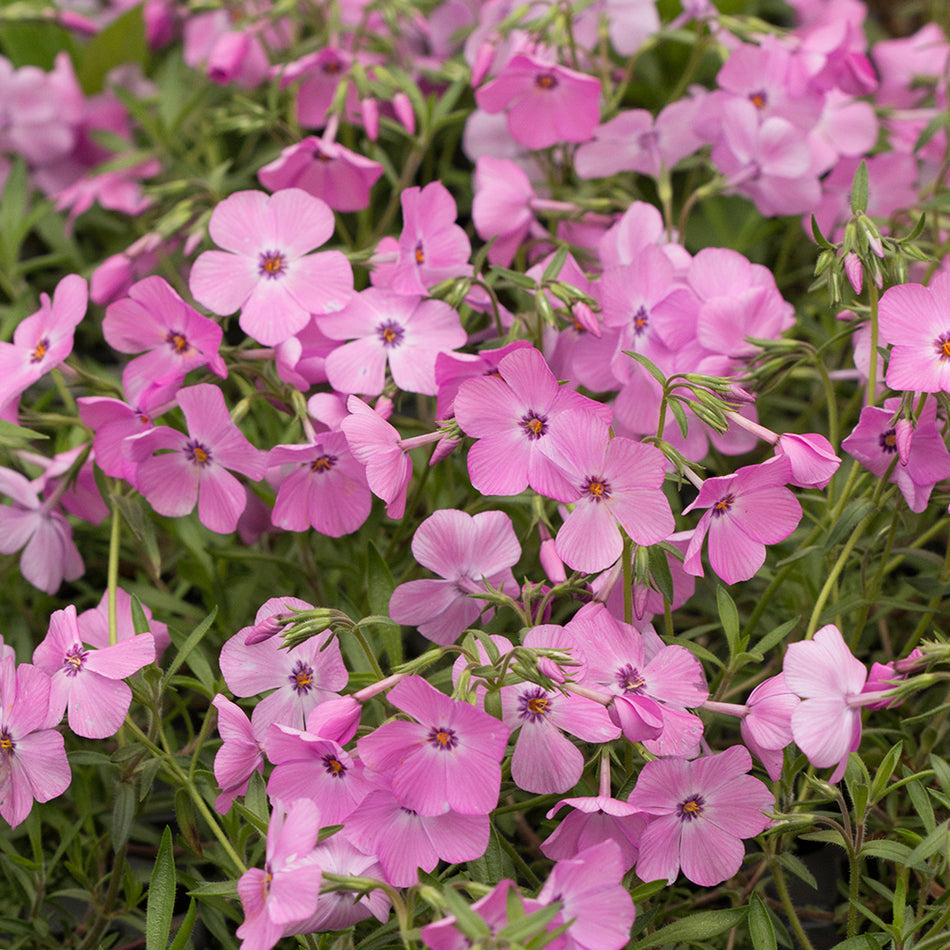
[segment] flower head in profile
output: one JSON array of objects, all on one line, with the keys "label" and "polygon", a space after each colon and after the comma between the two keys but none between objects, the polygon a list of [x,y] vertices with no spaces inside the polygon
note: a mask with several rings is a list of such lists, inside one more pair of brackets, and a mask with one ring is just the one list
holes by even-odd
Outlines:
[{"label": "flower head in profile", "polygon": [[774,808],[774,797],[765,784],[748,774],[752,764],[751,756],[743,746],[732,746],[723,752],[690,761],[679,759],[653,760],[644,766],[627,801],[646,814],[654,816],[641,837],[637,873],[642,880],[666,879],[672,883],[680,870],[691,882],[704,886],[713,886],[729,879],[740,869],[744,853],[743,839],[753,837],[766,829],[770,820],[765,813]]},{"label": "flower head in profile", "polygon": [[226,315],[241,309],[240,326],[250,336],[264,345],[280,344],[307,325],[311,314],[339,310],[352,294],[352,271],[346,258],[340,251],[311,252],[329,239],[334,229],[334,215],[325,202],[298,188],[287,188],[270,196],[258,191],[238,191],[216,206],[209,223],[209,235],[223,250],[207,250],[194,262],[189,279],[190,290],[197,301],[215,313]]}]

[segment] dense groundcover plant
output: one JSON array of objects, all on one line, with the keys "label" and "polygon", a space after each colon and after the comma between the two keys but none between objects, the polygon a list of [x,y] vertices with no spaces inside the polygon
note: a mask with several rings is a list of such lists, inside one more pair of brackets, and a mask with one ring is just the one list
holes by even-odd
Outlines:
[{"label": "dense groundcover plant", "polygon": [[5,948],[483,949],[944,950],[950,945],[950,642],[950,277],[947,5],[864,4],[858,0],[496,0],[25,3],[0,5],[0,944]]}]

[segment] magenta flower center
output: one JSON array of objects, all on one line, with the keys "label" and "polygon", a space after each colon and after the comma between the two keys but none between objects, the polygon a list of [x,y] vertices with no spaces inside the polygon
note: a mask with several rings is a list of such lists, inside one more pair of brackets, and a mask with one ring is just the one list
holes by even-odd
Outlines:
[{"label": "magenta flower center", "polygon": [[311,464],[311,471],[317,473],[324,473],[329,471],[337,462],[337,457],[331,455],[325,454],[316,458]]},{"label": "magenta flower center", "polygon": [[186,336],[179,331],[169,331],[166,337],[166,341],[174,350],[178,354],[183,354],[189,351],[191,347]]},{"label": "magenta flower center", "polygon": [[942,333],[934,342],[935,352],[942,363],[950,359],[950,332]]},{"label": "magenta flower center", "polygon": [[735,494],[729,493],[714,504],[712,508],[712,515],[715,517],[721,517],[731,510],[735,502]]},{"label": "magenta flower center", "polygon": [[203,467],[210,463],[212,455],[209,449],[196,440],[191,440],[186,444],[185,451],[186,458],[196,466]]},{"label": "magenta flower center", "polygon": [[9,732],[5,729],[0,729],[0,754],[9,756],[12,755],[15,749],[15,743]]},{"label": "magenta flower center", "polygon": [[49,337],[43,337],[37,344],[30,357],[30,362],[34,364],[40,362],[44,357],[50,345]]},{"label": "magenta flower center", "polygon": [[261,886],[260,888],[262,901],[266,901],[269,894],[271,883],[273,879],[272,869],[270,863],[266,863],[264,869],[264,875],[261,880]]},{"label": "magenta flower center", "polygon": [[546,717],[553,710],[553,703],[546,690],[540,687],[535,687],[519,695],[519,718],[535,724]]},{"label": "magenta flower center", "polygon": [[607,500],[611,495],[611,490],[610,483],[600,476],[589,476],[581,487],[581,491],[591,500],[598,504],[603,501]]},{"label": "magenta flower center", "polygon": [[259,258],[259,275],[267,279],[275,279],[281,276],[285,273],[287,264],[286,257],[283,253],[277,250],[268,250],[260,253]]},{"label": "magenta flower center", "polygon": [[555,89],[558,85],[558,81],[555,75],[549,72],[545,72],[537,75],[535,79],[535,86],[538,88],[546,91]]},{"label": "magenta flower center", "polygon": [[84,650],[81,644],[75,643],[67,652],[64,657],[63,664],[63,669],[67,676],[73,677],[77,675],[83,667],[87,656],[87,651]]},{"label": "magenta flower center", "polygon": [[681,822],[689,822],[698,818],[702,815],[705,804],[704,798],[698,794],[693,794],[677,806],[677,811]]},{"label": "magenta flower center", "polygon": [[404,336],[405,331],[399,324],[394,321],[388,321],[379,325],[376,329],[377,335],[385,347],[394,348],[401,344]]},{"label": "magenta flower center", "polygon": [[452,729],[447,727],[437,727],[433,726],[430,731],[426,740],[436,748],[442,751],[448,751],[455,748],[458,744],[458,740],[456,732]]},{"label": "magenta flower center", "polygon": [[420,240],[416,245],[414,251],[415,262],[420,265],[424,264],[426,259],[422,242]]},{"label": "magenta flower center", "polygon": [[649,314],[646,308],[641,305],[634,315],[633,320],[633,327],[635,335],[639,336],[646,332],[649,322]]},{"label": "magenta flower center", "polygon": [[347,768],[336,758],[332,754],[327,754],[322,759],[326,772],[334,778],[344,779]]},{"label": "magenta flower center", "polygon": [[888,454],[893,454],[897,451],[896,438],[896,430],[892,428],[881,434],[879,438],[879,444],[883,453]]},{"label": "magenta flower center", "polygon": [[638,669],[627,663],[625,666],[618,670],[616,676],[619,688],[626,694],[641,694],[645,685],[645,679]]},{"label": "magenta flower center", "polygon": [[533,410],[531,410],[523,416],[519,424],[527,437],[531,440],[536,440],[545,435],[548,429],[548,423],[547,416],[542,414],[538,414]]},{"label": "magenta flower center", "polygon": [[763,90],[759,90],[749,95],[749,101],[759,110],[764,109],[768,103],[768,98],[767,93]]},{"label": "magenta flower center", "polygon": [[299,659],[294,666],[288,678],[294,691],[299,695],[307,694],[313,687],[314,675],[313,668]]}]

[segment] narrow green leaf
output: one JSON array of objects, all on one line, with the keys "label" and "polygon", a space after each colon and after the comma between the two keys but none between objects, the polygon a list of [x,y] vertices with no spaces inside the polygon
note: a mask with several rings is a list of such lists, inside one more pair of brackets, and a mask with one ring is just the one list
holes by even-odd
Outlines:
[{"label": "narrow green leaf", "polygon": [[811,227],[813,236],[817,244],[824,249],[830,249],[833,247],[823,235],[814,214],[811,214]]},{"label": "narrow green leaf", "polygon": [[134,631],[136,635],[150,632],[150,624],[142,606],[141,602],[137,596],[133,594],[131,597],[131,613]]},{"label": "narrow green leaf", "polygon": [[624,350],[623,353],[641,364],[665,390],[666,381],[666,377],[657,366],[644,356],[633,351],[628,351]]},{"label": "narrow green leaf", "polygon": [[895,841],[880,839],[874,839],[863,843],[861,851],[862,856],[871,856],[906,866],[912,851],[910,847]]},{"label": "narrow green leaf", "polygon": [[150,879],[147,901],[145,929],[146,950],[164,950],[168,945],[171,929],[175,901],[176,875],[173,853],[173,840],[171,830],[166,824]]},{"label": "narrow green leaf", "polygon": [[163,693],[167,686],[169,681],[177,672],[213,624],[218,609],[216,605],[209,615],[199,624],[194,629],[184,642],[171,662],[162,679],[160,690]]},{"label": "narrow green leaf", "polygon": [[0,420],[0,447],[12,449],[23,449],[32,441],[47,439],[48,436],[30,429],[4,420]]},{"label": "narrow green leaf", "polygon": [[729,649],[730,660],[739,652],[739,632],[740,634],[738,611],[733,600],[723,585],[717,585],[717,605],[720,618]]},{"label": "narrow green leaf", "polygon": [[880,950],[884,946],[888,939],[886,935],[880,934],[874,935],[866,934],[849,938],[834,945],[830,950]]},{"label": "narrow green leaf", "polygon": [[201,897],[215,897],[219,896],[228,897],[237,897],[237,881],[228,881],[224,882],[212,882],[200,885],[192,889],[187,892],[188,896]]},{"label": "narrow green leaf", "polygon": [[906,789],[916,812],[922,821],[927,832],[932,833],[936,826],[936,820],[931,802],[920,780],[915,779],[907,783]]},{"label": "narrow green leaf", "polygon": [[932,855],[938,852],[946,853],[950,844],[950,830],[948,830],[948,822],[944,822],[932,831],[911,851],[906,860],[906,867],[921,868]]},{"label": "narrow green leaf", "polygon": [[116,786],[110,829],[113,848],[116,852],[126,843],[131,825],[136,811],[136,798],[133,786],[131,782],[124,781]]},{"label": "narrow green leaf", "polygon": [[568,246],[562,244],[557,249],[553,257],[546,267],[542,275],[542,282],[552,281],[558,277],[566,261],[568,253]]},{"label": "narrow green leaf", "polygon": [[146,41],[142,5],[137,5],[102,29],[83,48],[77,71],[77,77],[85,93],[89,95],[100,93],[106,74],[115,67],[127,63],[136,63],[144,67],[148,57],[148,45]]},{"label": "narrow green leaf", "polygon": [[180,925],[174,941],[170,944],[168,950],[184,950],[193,930],[196,918],[197,908],[197,904],[194,898],[191,898],[188,910]]},{"label": "narrow green leaf", "polygon": [[683,942],[704,940],[726,932],[741,923],[746,917],[749,911],[747,907],[698,912],[676,921],[641,939],[634,944],[634,950],[640,950]]},{"label": "narrow green leaf", "polygon": [[650,576],[659,591],[668,602],[672,602],[674,593],[674,586],[668,557],[666,551],[658,545],[652,545],[648,548]]},{"label": "narrow green leaf", "polygon": [[826,552],[832,548],[845,538],[861,520],[874,511],[875,507],[869,498],[862,497],[850,503],[832,527],[824,546]]},{"label": "narrow green leaf", "polygon": [[686,439],[688,435],[688,422],[682,402],[677,398],[671,398],[667,404],[675,420],[683,438]]},{"label": "narrow green leaf", "polygon": [[818,886],[817,881],[813,875],[799,858],[787,852],[778,855],[778,859],[783,868],[804,882],[812,889],[818,891]]},{"label": "narrow green leaf", "polygon": [[875,772],[874,778],[871,784],[869,802],[873,805],[885,795],[887,784],[899,761],[904,741],[900,740],[887,752]]},{"label": "narrow green leaf", "polygon": [[388,655],[391,668],[403,663],[403,648],[401,627],[389,618],[389,602],[395,587],[395,582],[389,567],[376,546],[371,542],[368,547],[367,560],[367,593],[370,610],[385,619],[380,623],[380,632],[383,647]]},{"label": "narrow green leaf", "polygon": [[777,950],[777,942],[774,927],[768,909],[758,894],[753,893],[749,904],[749,930],[754,950]]},{"label": "narrow green leaf", "polygon": [[783,641],[788,633],[790,633],[798,623],[800,618],[796,616],[790,619],[763,636],[755,645],[755,651],[762,654],[766,653],[775,646]]}]

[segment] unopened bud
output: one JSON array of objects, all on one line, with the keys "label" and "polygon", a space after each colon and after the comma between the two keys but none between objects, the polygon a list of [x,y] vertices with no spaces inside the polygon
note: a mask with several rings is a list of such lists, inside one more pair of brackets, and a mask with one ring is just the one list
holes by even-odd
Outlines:
[{"label": "unopened bud", "polygon": [[856,295],[861,293],[863,282],[863,267],[861,261],[855,253],[852,252],[845,255],[843,263],[845,273]]},{"label": "unopened bud", "polygon": [[371,141],[376,141],[378,137],[379,127],[379,109],[377,100],[373,98],[363,98],[360,103],[361,115],[365,132]]},{"label": "unopened bud", "polygon": [[481,44],[476,52],[474,63],[472,67],[471,84],[474,87],[479,85],[483,81],[489,70],[494,60],[496,51],[493,44],[486,42]]}]

